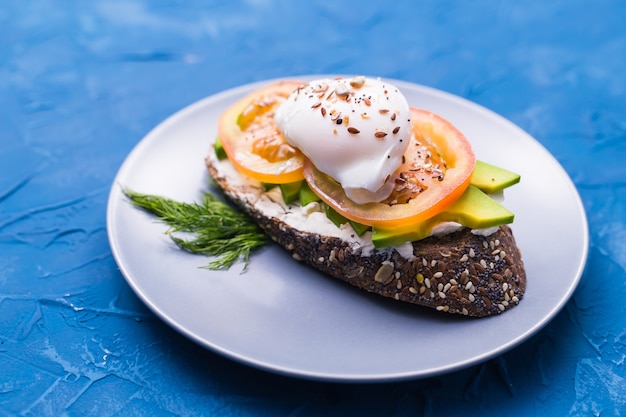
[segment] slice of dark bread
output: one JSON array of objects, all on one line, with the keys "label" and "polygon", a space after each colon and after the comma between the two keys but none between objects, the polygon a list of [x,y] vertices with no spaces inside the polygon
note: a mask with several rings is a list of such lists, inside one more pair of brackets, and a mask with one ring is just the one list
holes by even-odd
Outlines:
[{"label": "slice of dark bread", "polygon": [[316,269],[365,290],[398,300],[434,308],[440,311],[479,317],[497,315],[517,305],[525,292],[526,277],[520,251],[516,245],[512,230],[506,225],[485,236],[464,228],[452,233],[431,237],[396,248],[375,249],[367,235],[361,238],[346,230],[334,232],[323,215],[309,216],[309,212],[298,205],[286,206],[279,196],[266,193],[260,183],[248,180],[238,173],[228,161],[219,161],[212,151],[206,159],[208,171],[225,195],[251,216],[272,239],[291,253],[296,260],[304,262]]}]

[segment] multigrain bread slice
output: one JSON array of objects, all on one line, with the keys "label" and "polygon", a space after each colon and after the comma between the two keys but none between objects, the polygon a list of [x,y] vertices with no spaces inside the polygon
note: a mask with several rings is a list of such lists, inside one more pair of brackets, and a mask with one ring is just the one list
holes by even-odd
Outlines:
[{"label": "multigrain bread slice", "polygon": [[488,235],[474,233],[466,227],[449,234],[434,236],[396,248],[374,249],[368,232],[361,238],[347,225],[339,229],[330,222],[314,203],[304,208],[298,204],[286,205],[278,193],[265,191],[261,184],[246,178],[237,172],[227,160],[219,161],[212,150],[206,159],[207,170],[225,195],[251,216],[272,239],[290,253],[294,259],[301,261],[320,271],[367,291],[397,300],[433,308],[443,312],[479,317],[501,314],[519,303],[525,291],[526,277],[521,255],[509,226],[501,226]]}]

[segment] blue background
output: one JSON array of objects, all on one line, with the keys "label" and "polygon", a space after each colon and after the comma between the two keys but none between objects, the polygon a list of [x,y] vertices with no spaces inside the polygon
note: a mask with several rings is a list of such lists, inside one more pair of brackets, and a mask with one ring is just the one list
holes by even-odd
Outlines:
[{"label": "blue background", "polygon": [[[620,0],[574,1],[408,1],[381,2],[254,0],[211,1],[137,0],[4,0],[0,6],[0,415],[132,416],[137,415],[294,416],[325,415],[383,416],[496,415],[505,416],[626,415],[626,162],[626,3]],[[370,74],[419,83],[468,98],[508,118],[533,135],[558,158],[577,186],[588,214],[591,240],[587,269],[571,301],[550,324],[524,344],[486,363],[430,379],[387,384],[350,385],[297,380],[248,368],[205,350],[168,328],[135,297],[116,267],[106,236],[106,203],[111,183],[124,158],[150,129],[181,107],[224,89],[263,79],[318,73]]]}]

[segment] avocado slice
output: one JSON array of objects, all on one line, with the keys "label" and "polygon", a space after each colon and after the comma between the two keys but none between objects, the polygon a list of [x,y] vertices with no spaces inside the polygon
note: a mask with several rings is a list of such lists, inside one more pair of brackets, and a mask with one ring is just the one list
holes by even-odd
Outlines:
[{"label": "avocado slice", "polygon": [[300,190],[304,180],[289,183],[279,184],[283,198],[286,204],[290,204],[298,200],[300,195]]},{"label": "avocado slice", "polygon": [[220,138],[218,136],[214,144],[214,149],[218,160],[223,160],[227,158],[227,155]]},{"label": "avocado slice", "polygon": [[351,220],[348,220],[348,222],[355,231],[356,232],[358,236],[362,236],[367,231],[371,230],[371,226],[366,225],[355,222]]},{"label": "avocado slice", "polygon": [[474,229],[480,229],[512,223],[515,215],[475,186],[469,185],[463,195],[444,211],[420,223],[404,227],[388,229],[373,227],[372,238],[375,247],[383,247],[403,244],[404,242],[419,240],[427,237],[436,225],[443,222],[456,222],[466,227]]},{"label": "avocado slice", "polygon": [[299,200],[300,194],[300,189],[304,182],[303,180],[290,183],[278,184],[262,182],[263,189],[267,192],[271,190],[276,187],[280,188],[283,199],[286,204],[290,204]]},{"label": "avocado slice", "polygon": [[264,191],[269,191],[278,186],[278,184],[263,182],[261,182],[262,188],[263,186]]},{"label": "avocado slice", "polygon": [[477,160],[471,179],[471,184],[488,194],[493,194],[499,192],[508,187],[512,186],[520,181],[520,175],[502,168]]},{"label": "avocado slice", "polygon": [[320,198],[312,190],[306,181],[303,181],[301,187],[299,191],[299,196],[300,202],[303,207],[307,205],[312,202],[320,201]]},{"label": "avocado slice", "polygon": [[371,226],[361,224],[353,221],[349,220],[329,206],[329,204],[323,203],[325,213],[328,218],[332,222],[338,227],[346,223],[349,223],[353,229],[354,229],[358,236],[362,236],[366,231],[370,230]]}]

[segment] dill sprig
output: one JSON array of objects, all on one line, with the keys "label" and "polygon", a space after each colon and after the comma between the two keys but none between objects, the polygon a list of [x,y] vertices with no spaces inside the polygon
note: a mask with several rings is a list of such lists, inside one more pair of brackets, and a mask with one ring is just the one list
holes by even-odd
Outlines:
[{"label": "dill sprig", "polygon": [[[191,253],[197,253],[218,258],[209,263],[206,267],[213,270],[222,270],[230,268],[238,260],[244,260],[244,271],[247,267],[252,250],[269,242],[269,238],[251,218],[244,213],[223,202],[210,192],[205,192],[201,203],[193,203],[179,202],[172,199],[160,196],[139,193],[125,188],[124,193],[134,205],[139,207],[154,215],[162,222],[170,227],[167,233],[180,248]],[[173,235],[179,232],[191,234],[191,239],[186,239]]]}]

